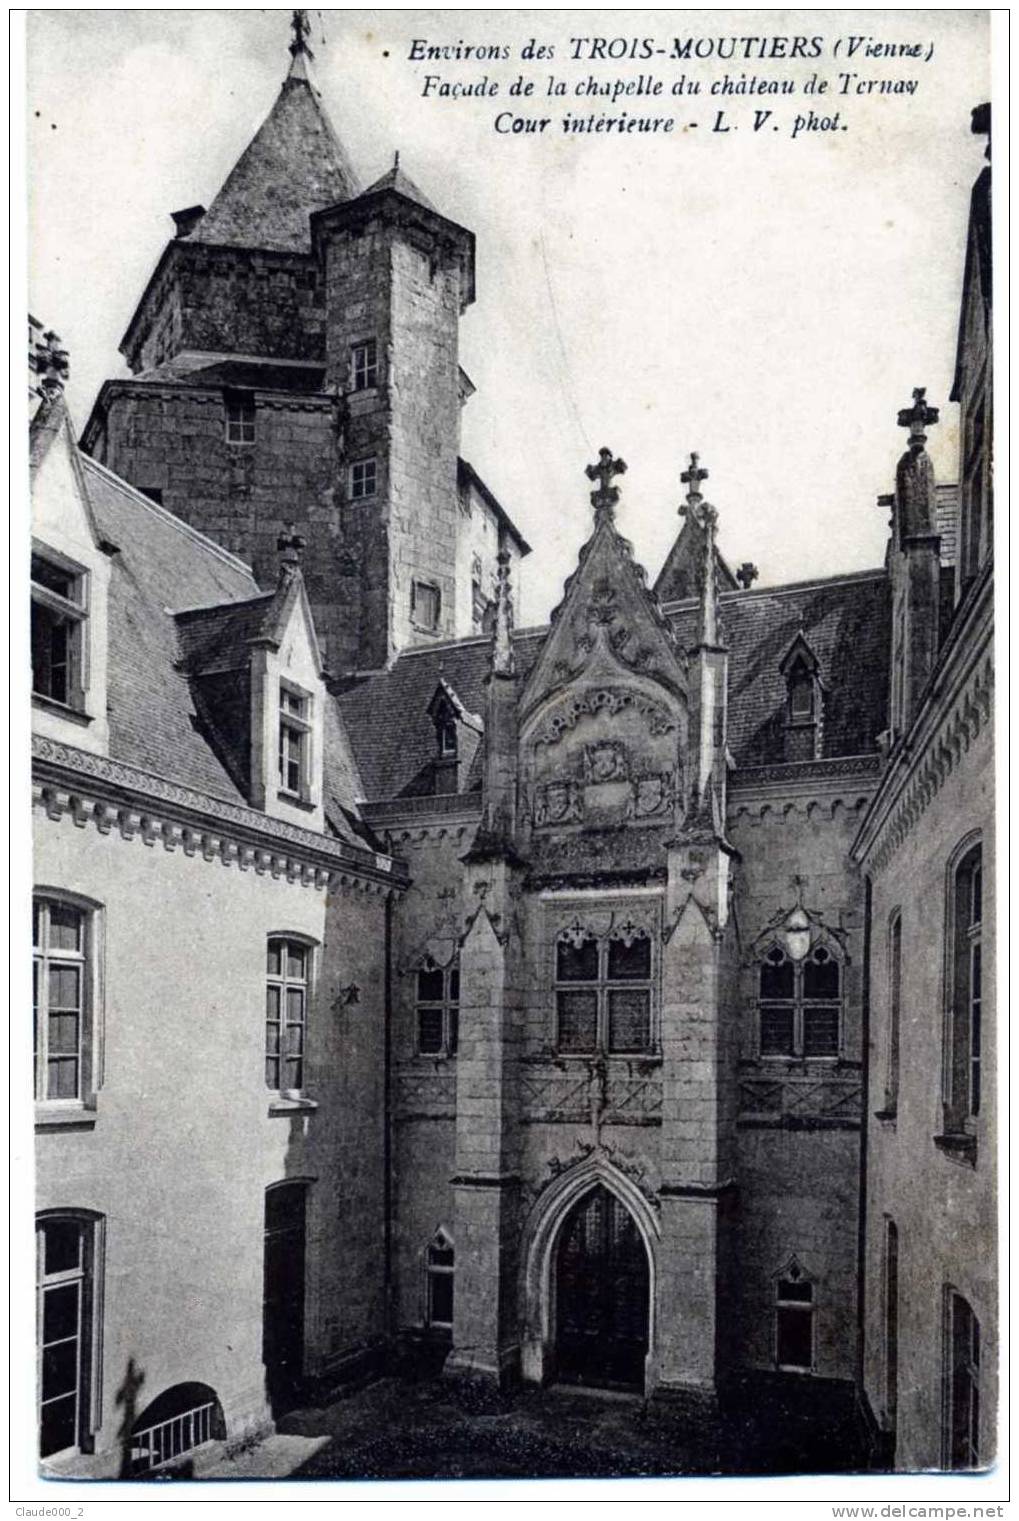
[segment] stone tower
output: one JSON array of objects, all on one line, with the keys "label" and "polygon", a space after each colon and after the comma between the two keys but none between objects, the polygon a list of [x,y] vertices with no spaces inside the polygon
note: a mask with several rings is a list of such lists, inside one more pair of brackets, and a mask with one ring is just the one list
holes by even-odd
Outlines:
[{"label": "stone tower", "polygon": [[527,551],[506,515],[458,454],[460,405],[472,389],[458,362],[458,317],[474,297],[474,235],[438,213],[398,165],[363,192],[310,77],[305,13],[294,12],[290,67],[275,104],[207,210],[199,205],[172,214],[176,226],[120,345],[133,377],[104,384],[84,434],[87,452],[252,565],[261,585],[273,584],[278,534],[297,531],[306,541],[305,578],[328,668],[335,677],[385,667],[402,648],[476,632],[495,585],[497,553]]}]

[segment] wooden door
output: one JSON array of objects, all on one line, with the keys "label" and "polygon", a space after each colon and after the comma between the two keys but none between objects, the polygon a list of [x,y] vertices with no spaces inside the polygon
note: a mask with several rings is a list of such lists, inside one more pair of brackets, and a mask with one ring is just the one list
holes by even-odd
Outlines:
[{"label": "wooden door", "polygon": [[556,1351],[558,1375],[563,1381],[602,1387],[643,1389],[646,1357],[648,1352],[650,1275],[646,1251],[636,1224],[624,1205],[604,1187],[598,1184],[575,1205],[562,1226],[556,1251]]}]

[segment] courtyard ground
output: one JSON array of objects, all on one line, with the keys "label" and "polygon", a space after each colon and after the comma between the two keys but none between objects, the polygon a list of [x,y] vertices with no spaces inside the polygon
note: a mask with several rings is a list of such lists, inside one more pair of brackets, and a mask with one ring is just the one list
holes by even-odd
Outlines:
[{"label": "courtyard ground", "polygon": [[294,1410],[279,1422],[280,1435],[234,1459],[225,1459],[203,1477],[238,1478],[378,1479],[739,1475],[860,1470],[865,1458],[850,1400],[775,1386],[758,1386],[732,1398],[725,1413],[714,1420],[698,1419],[664,1403],[561,1387],[522,1387],[505,1394],[442,1380],[387,1377],[325,1405]]}]

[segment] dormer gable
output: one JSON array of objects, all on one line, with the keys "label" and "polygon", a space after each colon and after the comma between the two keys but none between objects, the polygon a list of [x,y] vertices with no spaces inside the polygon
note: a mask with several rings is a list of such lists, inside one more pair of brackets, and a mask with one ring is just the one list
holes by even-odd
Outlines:
[{"label": "dormer gable", "polygon": [[117,548],[103,538],[92,507],[74,433],[62,394],[55,388],[42,397],[30,427],[30,485],[32,509],[31,590],[32,731],[99,754],[108,752],[107,675],[108,606],[112,556]]},{"label": "dormer gable", "polygon": [[599,463],[588,472],[603,484],[593,495],[595,530],[580,552],[577,569],[566,584],[563,600],[553,614],[549,635],[520,695],[519,712],[520,798],[524,831],[536,836],[567,830],[589,832],[616,827],[625,822],[672,827],[682,819],[686,786],[685,768],[689,726],[686,661],[629,545],[615,527],[612,510],[618,493],[606,484],[612,472],[620,473],[621,464],[604,449]]},{"label": "dormer gable", "polygon": [[435,750],[433,764],[434,791],[438,794],[466,791],[484,729],[483,718],[467,709],[450,683],[441,675],[427,709],[435,729]]},{"label": "dormer gable", "polygon": [[272,816],[315,829],[324,829],[323,775],[324,717],[327,695],[323,665],[307,594],[292,539],[280,539],[285,557],[276,590],[242,601],[176,612],[182,668],[188,676],[195,706],[222,761],[252,804]]}]

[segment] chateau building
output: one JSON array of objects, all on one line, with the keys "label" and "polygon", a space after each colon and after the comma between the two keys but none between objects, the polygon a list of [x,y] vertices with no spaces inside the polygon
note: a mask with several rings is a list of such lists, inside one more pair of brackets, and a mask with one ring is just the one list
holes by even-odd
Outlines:
[{"label": "chateau building", "polygon": [[210,207],[183,210],[121,345],[133,377],[104,384],[78,446],[61,393],[68,360],[53,334],[31,329],[33,740],[41,1456],[49,1472],[145,1474],[261,1429],[302,1395],[378,1369],[399,1349],[463,1378],[572,1382],[674,1399],[709,1415],[741,1379],[867,1410],[884,1463],[905,1467],[985,1465],[994,1447],[992,866],[989,169],[975,187],[955,390],[962,412],[960,486],[937,486],[923,443],[937,415],[921,390],[908,408],[885,567],[771,588],[724,560],[699,458],[690,456],[677,540],[652,586],[622,531],[639,518],[620,493],[626,465],[607,448],[588,466],[592,527],[547,628],[515,629],[512,609],[528,544],[459,448],[459,413],[474,388],[458,363],[458,317],[474,296],[474,236],[435,208],[399,165],[364,191],[311,83],[304,13],[295,12],[291,67],[273,108]]}]

